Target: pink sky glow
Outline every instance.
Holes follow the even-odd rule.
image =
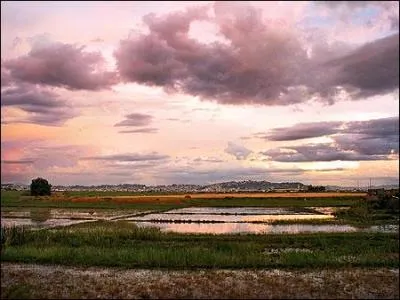
[[[178,183],[203,184],[234,180],[298,181],[306,184],[367,185],[370,177],[377,184],[396,184],[399,179],[399,6],[397,1],[315,2],[258,1],[254,2],[139,1],[79,2],[1,1],[1,183],[29,183],[33,177],[45,177],[53,185],[138,183],[153,185]]]

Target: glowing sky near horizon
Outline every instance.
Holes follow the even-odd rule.
[[[371,177],[376,185],[399,183],[399,9],[397,1],[361,1],[305,2],[267,1],[263,2],[129,1],[92,2],[48,1],[2,1],[1,17],[1,183],[28,183],[37,176],[45,177],[53,185],[138,183],[155,185],[176,183],[203,184],[234,180],[298,181],[308,184],[367,186]]]

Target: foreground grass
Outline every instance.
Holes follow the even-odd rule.
[[[31,231],[19,228],[15,228],[2,231],[2,262],[14,262],[113,267],[134,268],[158,268],[181,269],[204,268],[269,268],[282,267],[286,268],[351,267],[399,267],[399,235],[379,233],[339,233],[280,235],[192,235],[169,233],[163,233],[154,228],[139,228],[132,223],[122,222],[108,222],[88,223],[60,229]]]

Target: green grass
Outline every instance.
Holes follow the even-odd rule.
[[[326,198],[310,198],[306,200],[302,198],[240,198],[200,199],[182,199],[179,203],[157,201],[150,203],[116,203],[109,199],[101,198],[96,202],[77,202],[65,201],[69,199],[59,200],[51,200],[45,197],[39,197],[21,196],[21,192],[13,191],[1,191],[1,206],[18,208],[25,207],[38,207],[61,208],[88,208],[111,209],[162,210],[192,206],[227,207],[295,207],[318,206],[350,206],[356,203],[362,198],[349,196]],[[110,192],[109,196],[123,195],[125,192]],[[89,191],[86,196],[94,196]]]
[[[159,210],[161,211],[181,207],[182,205],[171,203],[156,202],[152,203],[115,203],[107,199],[101,199],[97,202],[74,202],[63,200],[51,200],[46,197],[38,197],[22,196],[20,191],[1,191],[1,208],[12,208],[15,210],[27,208],[69,208],[73,209],[77,208],[86,209],[122,209],[145,210]]]
[[[96,196],[100,197],[113,196],[142,196],[171,195],[185,195],[188,193],[172,192],[140,192],[120,191],[67,191],[63,193],[67,196],[74,197],[89,197]]]
[[[267,268],[272,267],[299,268],[357,266],[364,267],[398,267],[399,238],[398,234],[371,233],[330,233],[283,235],[214,235],[206,234],[194,235],[171,233],[164,233],[154,228],[140,228],[128,222],[104,222],[81,224],[61,229],[31,231],[19,228],[13,228],[2,231],[2,261],[55,264],[136,268],[169,268],[174,269],[209,268]],[[281,249],[283,248],[295,248],[308,249],[313,252],[289,252],[276,255],[268,255],[264,253],[266,249]]]

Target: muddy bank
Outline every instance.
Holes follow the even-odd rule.
[[[275,270],[208,270],[186,271],[151,270],[130,270],[95,268],[84,268],[7,263],[1,263],[1,298],[90,298],[195,298],[258,298],[262,299],[275,298],[342,298],[346,299],[353,298],[365,299],[378,298],[399,298],[399,269],[365,269],[357,268],[334,270],[291,271]]]

